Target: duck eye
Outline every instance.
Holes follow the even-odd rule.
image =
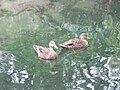
[[[86,37],[89,35],[84,35]]]

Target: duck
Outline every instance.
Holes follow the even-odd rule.
[[[36,52],[38,56],[41,61],[49,61],[50,65],[50,71],[49,72],[53,75],[55,75],[57,72],[58,74],[58,72],[54,70],[54,66],[58,57],[57,53],[55,52],[53,48],[59,49],[58,48],[54,41],[50,41],[49,43],[49,47],[46,47],[37,45],[33,45],[33,48]]]
[[[34,50],[35,50],[38,55],[39,59],[44,60],[56,60],[58,56],[56,52],[55,52],[53,48],[59,49],[58,48],[54,41],[50,41],[49,43],[49,47],[45,47],[37,45],[33,45]]]
[[[80,34],[79,38],[74,38],[64,42],[65,43],[59,44],[62,48],[70,49],[75,53],[77,49],[82,48],[84,48],[88,46],[88,41],[85,39],[90,39],[90,37],[85,33],[81,33],[83,34]]]

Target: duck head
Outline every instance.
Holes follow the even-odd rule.
[[[81,39],[90,39],[90,38],[86,33],[82,33],[79,37]]]
[[[49,47],[58,49],[58,48],[54,41],[50,41],[49,43]]]

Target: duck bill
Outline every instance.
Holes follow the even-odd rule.
[[[91,39],[88,35],[86,39],[89,39],[87,40]]]

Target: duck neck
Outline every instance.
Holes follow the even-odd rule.
[[[84,46],[88,46],[88,41],[86,39],[82,39],[82,40],[84,43],[83,42]]]
[[[53,47],[49,47],[50,50],[53,50]]]

